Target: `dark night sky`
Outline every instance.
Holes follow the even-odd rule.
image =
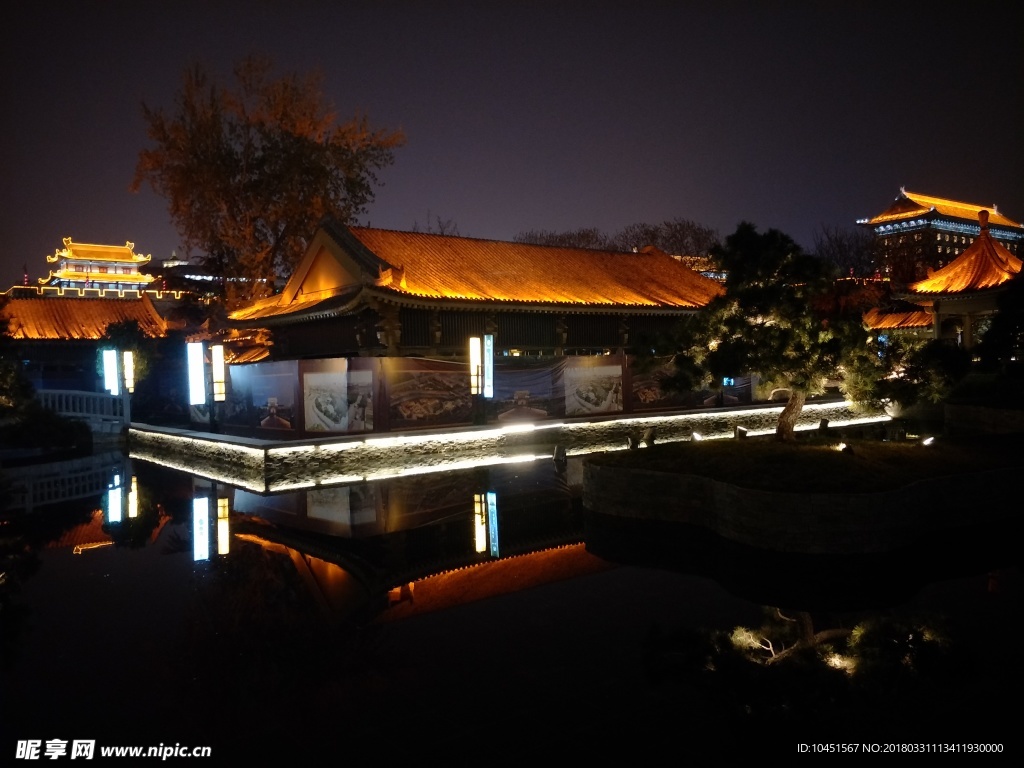
[[[3,60],[0,227],[0,288],[19,282],[25,264],[34,282],[65,235],[79,242],[136,243],[136,251],[166,259],[179,244],[164,201],[150,191],[129,192],[138,153],[147,143],[140,105],[170,106],[184,66],[198,60],[226,77],[232,64],[250,51],[271,54],[282,70],[324,69],[329,96],[343,118],[362,111],[377,127],[402,129],[408,135],[362,223],[401,230],[426,225],[428,216],[454,220],[465,236],[508,240],[521,231],[596,226],[610,233],[632,222],[687,217],[728,235],[742,219],[785,231],[808,248],[821,225],[852,226],[855,219],[878,213],[901,188],[997,206],[1006,216],[1023,221],[1024,20],[1016,0],[968,3],[774,2],[478,2],[93,2],[41,2],[9,12],[0,37]]]

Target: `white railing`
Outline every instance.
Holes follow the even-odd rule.
[[[40,506],[99,496],[107,491],[115,474],[126,477],[125,460],[118,451],[100,454],[57,462],[30,465],[6,469],[10,482],[7,509],[23,510],[28,513]]]
[[[36,390],[36,398],[42,406],[64,416],[79,419],[88,423],[94,433],[118,433],[127,425],[124,398],[101,393],[67,390]]]

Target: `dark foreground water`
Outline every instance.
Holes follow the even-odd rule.
[[[116,463],[109,469],[114,493],[8,516],[3,528],[2,698],[3,724],[0,764],[10,764],[20,740],[94,740],[99,745],[212,746],[215,761],[283,755],[294,761],[471,764],[538,761],[552,754],[619,758],[639,763],[715,758],[735,754],[765,759],[798,754],[798,743],[1003,743],[1004,754],[1018,748],[1022,598],[1019,524],[926,537],[911,551],[875,558],[805,558],[771,555],[730,545],[693,529],[635,527],[587,515],[578,502],[579,464],[542,461],[263,496],[140,461]],[[786,626],[824,630],[871,628],[854,674],[830,668],[812,654],[767,665],[743,661],[728,640],[740,626],[773,645],[749,652],[763,660],[783,652],[799,636]]]

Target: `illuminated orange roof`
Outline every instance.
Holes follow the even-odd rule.
[[[980,234],[970,246],[952,262],[923,280],[908,285],[908,291],[925,294],[956,294],[976,291],[997,287],[1011,279],[1021,270],[1022,262],[991,236],[987,228],[983,227]]]
[[[873,308],[864,315],[864,322],[871,330],[888,330],[918,328],[926,328],[931,326],[933,317],[924,309],[904,312],[887,312],[877,308]]]
[[[65,247],[56,251],[54,255],[46,257],[48,262],[53,263],[63,259],[81,261],[97,261],[136,264],[148,263],[151,259],[151,255],[134,254],[134,243],[126,242],[124,246],[120,246],[73,243],[71,237],[67,237],[62,239]]]
[[[230,314],[232,321],[253,321],[321,311],[344,312],[370,298],[499,304],[506,306],[670,310],[698,310],[725,289],[660,251],[625,253],[537,245],[365,228],[345,228],[329,223],[314,237],[306,256],[280,295],[265,298]]]
[[[144,296],[140,300],[66,297],[26,298],[10,297],[0,308],[0,314],[9,319],[9,330],[13,338],[35,340],[95,340],[101,337],[110,323],[136,320],[144,332],[151,337],[164,336],[166,331],[165,323],[156,311],[148,297]]]
[[[566,305],[700,308],[722,292],[721,285],[696,273],[670,257],[659,253],[623,253],[547,246],[352,227],[351,234],[382,261],[393,267],[391,278],[381,286],[397,293],[420,297]]]
[[[873,225],[919,217],[933,210],[944,216],[977,222],[980,210],[988,210],[990,214],[990,224],[1021,228],[1020,224],[998,213],[996,206],[985,206],[918,194],[901,189],[900,196],[882,213],[869,220],[868,224]]]

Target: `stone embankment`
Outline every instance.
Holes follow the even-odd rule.
[[[921,543],[932,532],[954,530],[1019,515],[1016,499],[1020,478],[1004,470],[953,476],[916,482],[894,491],[867,493],[781,493],[747,489],[701,476],[622,467],[585,461],[583,472],[583,504],[590,512],[630,519],[699,525],[737,543],[777,552],[816,554],[861,554],[886,552]]]
[[[640,440],[649,429],[659,443],[690,439],[696,431],[706,437],[731,436],[738,426],[753,432],[772,430],[783,407],[756,406],[623,418],[453,428],[404,433],[334,436],[305,440],[272,441],[133,424],[129,436],[131,456],[178,468],[263,493],[316,485],[328,485],[378,479],[406,474],[479,466],[516,457],[551,456],[557,451],[571,456],[626,448],[627,440]],[[841,423],[853,420],[871,423],[889,419],[880,414],[866,416],[844,401],[827,401],[805,405],[797,428],[815,429],[821,421]]]
[[[947,404],[944,409],[944,420],[946,432],[952,434],[1024,434],[1024,410],[1019,409],[1015,410],[976,405],[958,404]]]

